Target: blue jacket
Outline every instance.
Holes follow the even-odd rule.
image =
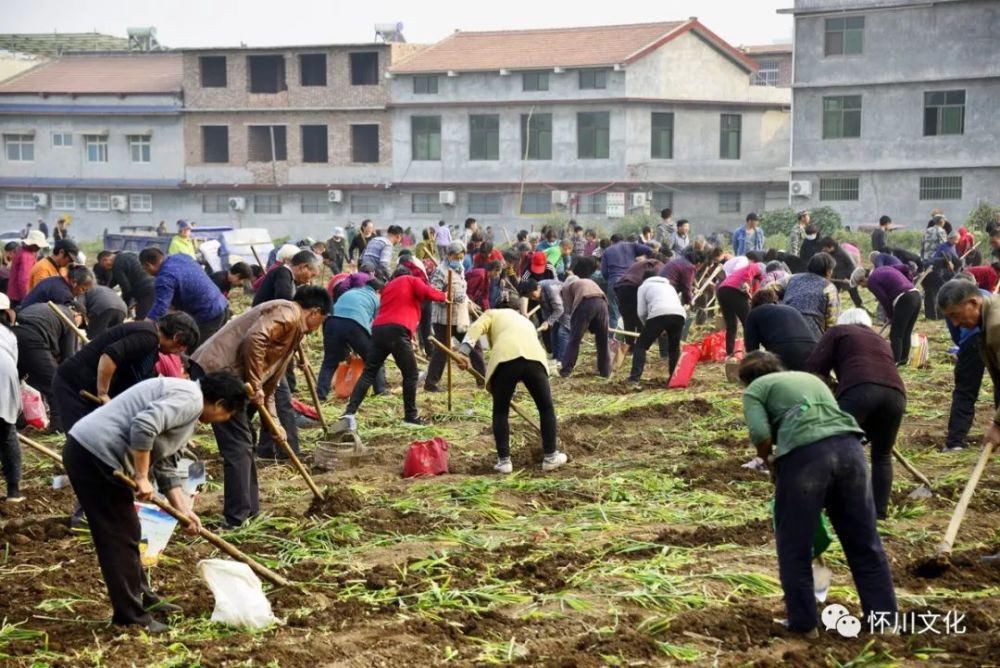
[[[188,313],[197,322],[207,322],[219,317],[228,306],[228,301],[199,263],[183,253],[165,257],[155,278],[155,302],[147,315],[147,319],[157,319],[166,314],[171,306],[178,310]]]
[[[374,289],[366,285],[365,286],[348,290],[339,298],[334,306],[334,317],[347,319],[356,322],[371,335],[371,325],[378,311],[380,298]]]
[[[960,349],[964,347],[972,337],[979,334],[981,330],[979,326],[974,327],[969,329],[956,327],[949,318],[945,318],[945,322],[950,335],[953,341]],[[980,289],[980,292],[985,299],[990,299],[993,295],[988,291]]]
[[[71,287],[63,277],[58,275],[46,278],[39,282],[25,297],[20,304],[19,309],[25,308],[33,304],[50,301],[57,305],[68,305],[74,303],[75,299]]]
[[[635,262],[638,257],[652,253],[652,249],[648,246],[634,242],[621,241],[614,244],[605,249],[601,256],[600,271],[607,281],[608,285],[612,286]]]
[[[748,238],[745,224],[735,231],[733,235],[732,241],[734,248],[734,255],[739,256],[743,256],[750,251],[764,251],[764,235],[762,231],[759,227],[754,230],[753,236]]]

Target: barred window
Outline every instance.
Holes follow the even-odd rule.
[[[607,194],[603,193],[581,194],[579,198],[578,213],[583,214],[606,214],[607,210]]]
[[[327,192],[313,193],[303,193],[301,197],[301,213],[306,214],[324,214],[329,212],[329,201]]]
[[[859,177],[847,177],[845,178],[820,178],[819,197],[820,201],[857,201],[859,198]]]
[[[496,215],[501,213],[502,209],[502,198],[500,193],[469,193],[468,198],[468,214],[477,214]]]
[[[927,177],[920,177],[919,188],[920,191],[919,196],[919,200],[957,200],[962,198],[962,176],[929,176]]]
[[[135,212],[153,212],[152,198],[151,194],[129,194],[129,210]]]
[[[227,213],[229,209],[228,204],[228,195],[208,194],[210,195],[203,195],[202,208],[203,213]]]
[[[52,194],[52,208],[56,210],[76,210],[76,197],[74,193],[63,193],[57,192]]]
[[[88,193],[86,197],[86,209],[89,211],[110,211],[110,197],[108,194],[100,193]]]
[[[380,212],[380,200],[379,195],[372,193],[355,193],[350,196],[351,213],[370,214],[376,214]]]
[[[718,200],[719,204],[718,209],[719,213],[739,213],[741,210],[741,193],[738,191],[722,191],[718,193]]]
[[[6,194],[5,208],[9,210],[34,210],[36,206],[31,192],[10,192]]]
[[[546,214],[551,213],[552,205],[550,191],[542,191],[538,192],[524,192],[521,203],[521,214]]]
[[[661,211],[665,208],[673,209],[673,192],[660,190],[661,191],[653,191],[652,208],[657,212]]]
[[[280,214],[282,210],[281,196],[275,194],[271,195],[259,194],[254,196],[254,212],[261,214]]]
[[[430,193],[412,193],[411,209],[412,213],[440,213],[442,210],[438,192]]]

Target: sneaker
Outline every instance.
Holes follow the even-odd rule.
[[[339,418],[340,424],[344,426],[344,430],[353,432],[357,431],[357,423],[356,418],[354,414],[344,414]]]
[[[8,495],[5,499],[6,503],[16,504],[24,502],[27,498],[17,493],[12,495]]]
[[[498,459],[497,463],[494,466],[494,470],[502,474],[511,474],[513,471],[513,467],[510,458],[504,459]]]
[[[562,466],[567,463],[568,459],[567,454],[558,451],[550,455],[546,455],[543,460],[542,467],[542,471],[552,471]]]
[[[431,422],[421,416],[417,416],[413,418],[406,418],[401,422],[402,426],[410,428],[422,428],[430,426]]]
[[[636,391],[642,391],[642,386],[639,381],[628,381],[627,386],[629,390]]]

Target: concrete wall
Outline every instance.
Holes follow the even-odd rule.
[[[438,75],[438,94],[414,94],[413,75],[396,74],[391,80],[391,93],[394,106],[414,103],[435,104],[460,103],[464,104],[517,102],[521,103],[610,98],[619,98],[626,95],[626,71],[616,72],[608,68],[606,72],[607,87],[603,89],[579,89],[579,70],[569,70],[559,73],[549,70],[549,91],[523,91],[522,71],[512,71],[507,75],[501,75],[497,72],[481,73],[462,73],[454,77]]]

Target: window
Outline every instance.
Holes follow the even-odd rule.
[[[583,194],[579,195],[578,214],[606,214],[607,210],[607,194],[603,193]]]
[[[98,135],[84,135],[84,139],[86,151],[87,161],[93,163],[104,163],[108,162],[108,141],[106,136]]]
[[[659,191],[653,191],[652,206],[655,215],[657,215],[665,208],[673,209],[673,192],[669,191],[657,190]]]
[[[740,159],[741,149],[741,114],[721,114],[720,121],[720,159]]]
[[[380,159],[379,134],[379,125],[375,124],[369,125],[351,125],[351,136],[352,162],[357,163],[378,163]]]
[[[210,194],[208,195],[203,195],[202,208],[203,213],[227,213],[229,209],[228,204],[228,195]]]
[[[609,155],[609,142],[610,112],[578,112],[577,117],[578,159],[607,159]]]
[[[412,116],[411,120],[412,146],[412,160],[441,160],[441,116]]]
[[[549,91],[549,72],[524,72],[522,75],[522,90],[530,92]]]
[[[152,196],[149,194],[129,194],[129,210],[135,212],[153,212],[152,201]]]
[[[779,61],[775,59],[762,59],[758,61],[759,68],[752,78],[752,85],[763,86],[777,86],[779,81],[780,65]]]
[[[129,144],[130,158],[132,163],[147,163],[151,162],[151,135],[129,135],[127,138]]]
[[[523,114],[521,118],[521,156],[527,160],[552,160],[552,114]]]
[[[249,162],[266,162],[287,160],[287,138],[286,127],[281,125],[263,126],[248,126],[248,149],[247,158]]]
[[[351,213],[360,214],[378,214],[380,211],[380,198],[378,194],[372,193],[357,193],[350,196],[350,201]]]
[[[8,161],[17,162],[30,162],[34,160],[34,136],[26,134],[3,134],[6,157]]]
[[[34,210],[36,207],[32,193],[7,192],[5,199],[5,208],[9,210]]]
[[[330,208],[328,195],[325,191],[318,193],[303,193],[301,197],[301,213],[306,214],[324,214],[328,213]]]
[[[201,56],[199,60],[201,83],[202,88],[225,88],[227,85],[227,60],[225,56]]]
[[[607,71],[599,69],[588,69],[579,71],[579,89],[605,89],[607,86]]]
[[[67,148],[72,147],[73,143],[73,134],[69,132],[53,132],[51,136],[52,138],[52,147]]]
[[[55,210],[64,210],[71,211],[76,209],[76,198],[74,193],[65,193],[57,192],[52,194],[52,208]]]
[[[823,97],[823,139],[850,138],[860,137],[861,125],[861,95],[853,95],[849,96]]]
[[[228,142],[228,126],[202,126],[202,157],[204,163],[229,163]]]
[[[957,200],[962,198],[962,176],[931,176],[929,177],[920,177],[919,187],[920,191],[919,200]]]
[[[110,211],[110,197],[108,194],[98,193],[87,193],[85,208],[89,211]]]
[[[673,159],[673,136],[674,114],[671,112],[652,112],[651,117],[651,158],[656,159]]]
[[[301,86],[327,86],[326,54],[321,53],[317,54],[301,54],[299,57],[300,81]]]
[[[377,52],[363,52],[359,53],[350,53],[351,84],[356,86],[363,85],[378,85],[378,73],[379,65]]]
[[[473,115],[469,116],[470,126],[470,147],[469,160],[499,160],[499,115],[490,115]]]
[[[543,191],[539,192],[524,192],[521,201],[521,214],[547,214],[551,213],[552,204],[550,191]]]
[[[499,215],[502,211],[502,197],[500,193],[469,193],[468,198],[468,214],[493,215]]]
[[[729,214],[735,213],[738,214],[741,210],[741,193],[738,191],[722,191],[718,193],[719,204],[718,209],[720,214],[724,213]]]
[[[820,178],[820,190],[819,197],[820,201],[857,201],[859,198],[859,179],[856,177],[843,177],[839,178]]]
[[[254,212],[262,214],[280,214],[282,210],[281,196],[276,194],[259,194],[254,196]]]
[[[413,94],[438,94],[438,76],[434,75],[419,75],[413,77]]]
[[[328,137],[326,125],[301,125],[302,162],[307,163],[324,163],[328,162]]]
[[[436,191],[432,193],[412,193],[411,209],[412,213],[439,213],[443,210],[439,200],[439,195]]]
[[[249,74],[249,92],[260,94],[273,94],[287,89],[285,74],[285,61],[283,55],[258,55],[247,57]]]
[[[960,90],[947,91],[925,92],[924,97],[924,136],[945,135],[960,135],[964,133],[965,90]]]
[[[825,19],[825,43],[824,52],[826,56],[837,55],[858,55],[863,53],[863,38],[865,21],[863,16],[852,16],[854,17],[833,18]]]

